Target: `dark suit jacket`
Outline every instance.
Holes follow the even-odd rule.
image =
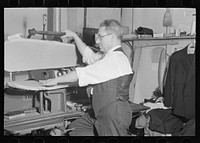
[[[170,59],[169,67],[167,75],[166,83],[164,86],[164,105],[168,107],[172,107],[174,115],[180,115],[178,116],[186,117],[186,119],[194,118],[195,116],[195,53],[193,54],[187,54],[187,45],[185,48],[172,54],[171,58]]]

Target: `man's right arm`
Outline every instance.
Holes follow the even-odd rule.
[[[63,31],[66,33],[63,37],[62,35],[62,38],[67,37],[73,37],[73,39],[74,39],[76,44],[79,51],[83,56],[84,52],[84,51],[87,46],[79,37],[75,32],[68,30]]]
[[[63,37],[63,38],[66,37],[73,37],[73,38],[75,41],[77,47],[79,51],[83,57],[83,62],[88,64],[92,64],[96,62],[102,58],[103,56],[103,54],[101,53],[95,53],[83,42],[75,32],[68,30],[66,30],[65,33],[66,33]]]

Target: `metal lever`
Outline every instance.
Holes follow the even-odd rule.
[[[66,33],[65,32],[61,32],[49,31],[37,31],[34,27],[33,29],[29,29],[28,32],[29,35],[26,37],[29,38],[33,35],[37,34],[48,35],[60,36],[64,36]]]

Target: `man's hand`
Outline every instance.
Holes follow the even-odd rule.
[[[69,37],[73,37],[77,35],[76,33],[70,30],[66,30],[63,32],[67,33],[63,36],[62,37],[62,38]]]
[[[57,81],[55,77],[54,79],[40,80],[39,81],[40,85],[43,86],[53,86],[57,85]]]
[[[69,37],[73,38],[79,51],[81,54],[82,56],[84,54],[84,50],[86,47],[87,46],[81,39],[77,34],[77,33],[74,32],[69,30],[65,30],[64,33],[65,31],[65,35],[60,38],[65,39],[66,37],[70,38]]]
[[[87,94],[89,98],[90,98],[92,94],[93,86],[88,86],[86,89]]]

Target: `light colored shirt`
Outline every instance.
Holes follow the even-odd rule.
[[[116,49],[122,46],[120,45],[115,47],[114,47],[107,52],[104,56],[103,58],[99,53],[95,53],[88,47],[85,48],[83,56],[83,61],[89,64],[88,66],[84,67],[77,67],[76,70],[79,81],[79,86],[86,86],[90,84],[96,84],[100,83],[113,79],[117,78],[124,75],[133,73],[128,59],[124,53],[120,51],[113,51]]]

